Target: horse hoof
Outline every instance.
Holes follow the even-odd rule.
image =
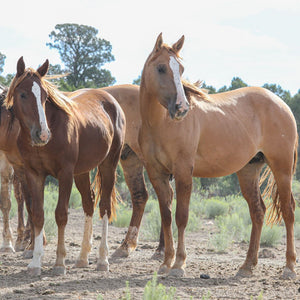
[[[83,268],[88,267],[89,263],[88,260],[84,261],[85,260],[77,260],[74,267],[77,268]]]
[[[0,252],[5,253],[13,253],[15,252],[15,248],[14,250],[13,246],[9,245],[7,246],[3,246],[0,248]]]
[[[297,276],[295,271],[290,269],[286,267],[285,267],[283,271],[283,273],[280,278],[284,280],[296,279],[296,275]]]
[[[41,274],[41,268],[39,267],[28,267],[27,270],[28,270],[28,274],[31,276],[40,276]]]
[[[23,243],[16,243],[15,246],[15,251],[18,252],[24,251],[26,247],[23,245],[21,244]]]
[[[158,271],[158,274],[168,274],[170,270],[170,268],[163,264],[164,265],[161,265]]]
[[[184,277],[185,275],[185,273],[184,269],[180,268],[179,269],[175,268],[177,269],[171,269],[169,272],[168,276],[180,278],[180,277]]]
[[[23,258],[27,259],[31,259],[33,256],[33,250],[24,250],[23,254]]]
[[[116,249],[114,253],[112,255],[113,258],[127,258],[129,256],[130,252],[128,249],[122,248],[122,246],[120,246],[120,247]]]
[[[63,266],[55,266],[54,265],[53,270],[54,275],[60,276],[61,275],[66,275],[66,268]]]
[[[99,271],[103,271],[104,272],[109,271],[109,264],[105,264],[99,263],[98,262],[96,270]]]
[[[240,268],[236,275],[235,276],[235,277],[248,278],[252,276],[252,271],[248,269],[244,269]]]

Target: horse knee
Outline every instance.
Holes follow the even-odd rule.
[[[56,222],[58,226],[65,226],[67,223],[68,216],[67,211],[64,211],[56,209],[55,212],[55,216]]]

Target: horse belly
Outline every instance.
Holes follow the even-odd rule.
[[[106,134],[101,135],[98,131],[96,135],[85,135],[85,137],[80,138],[78,159],[75,168],[75,174],[85,173],[95,168],[106,158],[111,146],[112,139],[110,135]]]
[[[229,175],[235,173],[240,170],[254,157],[256,153],[255,151],[246,153],[233,151],[225,155],[221,155],[217,156],[213,155],[209,157],[208,155],[204,158],[201,156],[196,156],[193,174],[194,177],[220,177]]]

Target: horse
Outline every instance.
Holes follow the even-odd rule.
[[[3,240],[0,252],[8,252],[23,251],[28,245],[30,241],[30,221],[28,218],[25,226],[24,217],[24,199],[22,191],[22,184],[18,175],[18,165],[15,161],[20,161],[20,157],[16,155],[15,151],[11,151],[11,146],[16,139],[16,131],[11,129],[10,134],[6,135],[6,130],[9,118],[7,117],[9,112],[1,108],[7,92],[7,88],[0,86],[1,91],[0,98],[0,107],[1,111],[0,116],[0,150],[0,164],[1,186],[1,193],[0,206],[3,216]],[[13,244],[12,233],[9,221],[9,214],[11,207],[11,191],[12,185],[14,188],[14,193],[18,206],[18,215],[17,238],[14,247]],[[13,166],[17,167],[15,172]],[[14,146],[16,146],[15,142]]]
[[[139,135],[139,142],[146,169],[159,201],[165,241],[165,256],[158,273],[166,273],[172,276],[184,276],[186,256],[184,232],[188,219],[190,198],[192,187],[192,177],[218,177],[237,173],[242,194],[248,203],[252,222],[252,230],[246,259],[239,269],[237,276],[251,276],[258,261],[258,252],[261,233],[266,209],[260,189],[260,176],[262,168],[265,164],[275,180],[270,179],[268,187],[273,199],[269,222],[275,222],[284,219],[286,230],[286,263],[281,278],[296,278],[295,268],[296,254],[294,242],[294,219],[295,201],[291,191],[292,179],[296,167],[298,138],[295,119],[288,105],[276,95],[266,89],[255,87],[247,87],[227,92],[210,95],[182,78],[184,68],[179,55],[184,43],[184,36],[171,46],[163,42],[162,34],[158,35],[154,48],[146,60],[142,72],[140,90],[140,108],[142,123]],[[171,207],[173,191],[169,183],[170,174],[174,175],[176,194],[176,222],[178,230],[178,242],[175,261],[172,265],[175,254],[171,225]]]
[[[113,254],[113,257],[127,257],[136,249],[138,241],[138,235],[141,222],[144,211],[148,198],[148,193],[145,185],[144,172],[143,174],[144,168],[142,160],[142,155],[138,141],[138,135],[141,124],[141,120],[139,108],[139,85],[125,84],[101,88],[100,90],[104,90],[113,96],[117,101],[123,110],[126,118],[126,130],[124,146],[122,152],[120,161],[123,171],[125,180],[131,195],[132,205],[132,215],[126,236],[119,247]],[[164,241],[162,229],[161,228],[159,243],[153,257],[157,258],[161,257],[164,251]],[[85,89],[72,92],[62,92],[68,97],[73,96],[77,93],[80,93]]]
[[[118,102],[125,113],[126,120],[126,127],[125,142],[122,152],[120,162],[122,166],[124,177],[131,195],[133,209],[130,224],[126,236],[119,247],[113,254],[114,257],[127,257],[137,248],[139,229],[145,206],[148,199],[148,193],[145,185],[145,181],[143,172],[144,168],[141,159],[141,153],[138,142],[138,132],[141,125],[141,119],[138,107],[139,103],[139,86],[128,84],[123,85],[119,85],[101,88],[111,94]],[[19,179],[14,178],[15,188],[15,195],[18,201],[18,236],[15,247],[16,251],[22,251],[28,245],[23,255],[27,258],[32,257],[33,244],[32,242],[34,233],[30,231],[31,227],[29,218],[24,232],[23,206],[24,198],[21,189],[21,185],[17,183],[21,178],[24,182],[22,166],[22,162],[18,151],[16,142],[19,130],[19,122],[14,116],[12,111],[8,110],[2,105],[2,101],[0,106],[2,115],[1,118],[2,123],[0,125],[3,129],[0,133],[0,150],[4,149],[6,154],[13,165],[18,168]],[[162,230],[161,231],[159,244],[154,254],[154,257],[160,257],[164,251],[164,242]],[[68,97],[76,93],[80,93],[84,90],[78,90],[74,92],[62,92]],[[1,95],[4,101],[7,91]],[[5,130],[9,126],[13,127],[13,130]],[[46,245],[46,238],[44,235],[44,245]],[[4,232],[10,232],[6,228]],[[27,186],[26,179],[25,186]]]
[[[92,236],[92,218],[95,207],[99,201],[100,215],[103,221],[102,235],[97,262],[97,270],[109,270],[107,237],[108,229],[108,222],[112,220],[115,215],[116,206],[115,183],[116,168],[119,160],[125,137],[125,116],[120,106],[112,96],[104,91],[89,90],[78,94],[72,98],[67,98],[45,79],[49,66],[48,59],[36,70],[26,67],[22,56],[17,63],[17,72],[9,88],[5,102],[7,109],[11,108],[20,124],[20,130],[17,140],[17,146],[22,158],[31,199],[31,207],[30,211],[35,235],[33,257],[28,266],[28,271],[32,276],[41,274],[41,260],[43,253],[43,239],[42,234],[44,222],[43,204],[44,200],[44,185],[47,174],[58,179],[59,187],[59,194],[55,217],[58,228],[58,237],[56,259],[53,269],[55,275],[66,274],[65,260],[66,252],[64,235],[68,217],[68,206],[73,180],[81,195],[83,208],[85,215],[84,232],[80,254],[74,266],[79,267],[88,267],[88,254],[91,250]],[[89,171],[97,167],[97,171],[94,182],[95,192],[91,187]]]

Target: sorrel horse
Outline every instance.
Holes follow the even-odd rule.
[[[139,107],[139,86],[127,84],[101,88],[113,96],[118,101],[125,114],[126,120],[126,127],[125,144],[123,148],[120,161],[123,169],[125,179],[131,195],[133,209],[130,224],[125,238],[119,248],[112,255],[116,257],[126,257],[135,250],[138,242],[138,235],[142,217],[148,196],[143,173],[144,167],[141,158],[141,153],[138,141],[138,134],[141,122]],[[3,91],[1,100],[0,146],[0,150],[4,150],[10,161],[18,171],[20,179],[24,177],[21,158],[16,143],[19,131],[19,122],[14,116],[13,111],[7,110],[2,104],[7,92]],[[15,195],[18,201],[18,236],[15,247],[16,251],[23,250],[30,240],[30,230],[29,221],[27,221],[26,229],[24,232],[23,204],[24,198],[21,192],[20,184],[15,184]],[[154,256],[161,256],[164,250],[164,243],[162,231],[161,230],[160,241]],[[32,255],[33,244],[29,245],[24,253],[25,257],[30,258]],[[82,92],[82,90],[74,92],[62,92],[68,97]],[[11,232],[6,228],[4,232]],[[46,237],[44,237],[44,244],[46,244]],[[17,183],[19,179],[13,179]],[[28,186],[25,179],[25,187]],[[9,128],[13,128],[13,130],[6,130]]]
[[[17,122],[9,122],[14,118],[8,117],[10,112],[3,108],[2,105],[7,93],[7,88],[0,86],[0,151],[0,162],[1,190],[0,208],[3,215],[3,241],[0,250],[2,252],[11,252],[24,250],[30,241],[30,225],[28,219],[25,227],[24,216],[24,199],[22,191],[21,180],[18,176],[19,168],[19,164],[21,164],[21,157],[13,150],[11,146],[16,147],[16,140],[17,134],[14,128]],[[12,184],[14,187],[14,193],[18,206],[18,218],[17,237],[14,248],[12,244],[12,232],[10,228],[9,217],[11,206],[11,190]],[[7,135],[7,128],[11,125],[11,129]],[[15,172],[12,168],[15,167]]]
[[[131,195],[132,205],[132,215],[128,230],[125,238],[120,246],[113,254],[114,257],[126,257],[135,250],[138,242],[138,235],[140,226],[146,203],[148,199],[148,193],[145,185],[144,172],[143,174],[144,168],[142,161],[142,156],[138,140],[138,135],[141,124],[141,120],[139,106],[139,85],[124,84],[102,88],[99,90],[105,90],[117,100],[124,112],[126,119],[126,126],[125,143],[122,152],[120,161],[122,166],[125,179]],[[160,257],[164,250],[164,244],[163,233],[161,229],[160,239],[159,244],[154,254],[154,257]],[[69,97],[83,91],[81,90],[71,92],[64,92],[65,95]]]
[[[20,124],[20,132],[17,139],[17,144],[25,166],[25,173],[31,199],[31,212],[35,236],[33,258],[28,267],[28,271],[35,276],[41,273],[41,258],[43,254],[43,244],[42,231],[44,223],[43,203],[44,199],[44,185],[46,176],[51,175],[59,180],[59,196],[55,214],[58,231],[57,255],[54,270],[54,274],[66,274],[65,259],[66,252],[64,235],[68,212],[68,204],[72,186],[73,178],[82,198],[82,203],[85,216],[84,233],[80,255],[76,263],[77,268],[88,266],[88,254],[91,250],[92,234],[92,218],[95,204],[100,198],[100,215],[103,220],[103,232],[98,255],[97,270],[108,270],[108,250],[107,241],[108,221],[114,217],[116,201],[114,188],[116,167],[120,157],[125,135],[125,118],[122,110],[114,98],[104,91],[86,90],[70,99],[66,97],[44,78],[48,70],[49,64],[48,60],[41,66],[36,71],[30,68],[25,69],[25,64],[21,56],[17,64],[17,73],[10,86],[5,103],[7,108],[12,108]],[[95,179],[96,196],[91,188],[90,183],[89,171],[97,166],[97,173]]]
[[[259,180],[262,167],[266,163],[274,177],[274,181],[270,182],[273,201],[272,221],[283,219],[286,226],[287,240],[286,263],[283,273],[283,278],[293,278],[297,275],[294,269],[296,258],[294,239],[294,216],[295,202],[291,191],[292,179],[296,164],[298,139],[295,119],[290,109],[278,96],[263,88],[249,87],[213,95],[208,95],[197,87],[182,80],[183,67],[179,57],[179,53],[184,43],[184,36],[171,46],[164,44],[161,33],[157,39],[153,50],[147,59],[143,69],[140,90],[140,105],[142,124],[139,136],[139,141],[148,174],[159,200],[165,240],[165,258],[158,272],[178,276],[183,276],[186,257],[184,234],[189,212],[189,204],[192,186],[192,177],[217,177],[237,173],[242,193],[248,204],[252,221],[252,228],[247,258],[237,273],[241,276],[250,276],[257,262],[260,237],[266,209],[260,191]],[[178,229],[178,244],[175,263],[171,266],[175,255],[171,227],[171,213],[172,191],[168,181],[170,173],[175,177],[176,197],[176,222]]]

